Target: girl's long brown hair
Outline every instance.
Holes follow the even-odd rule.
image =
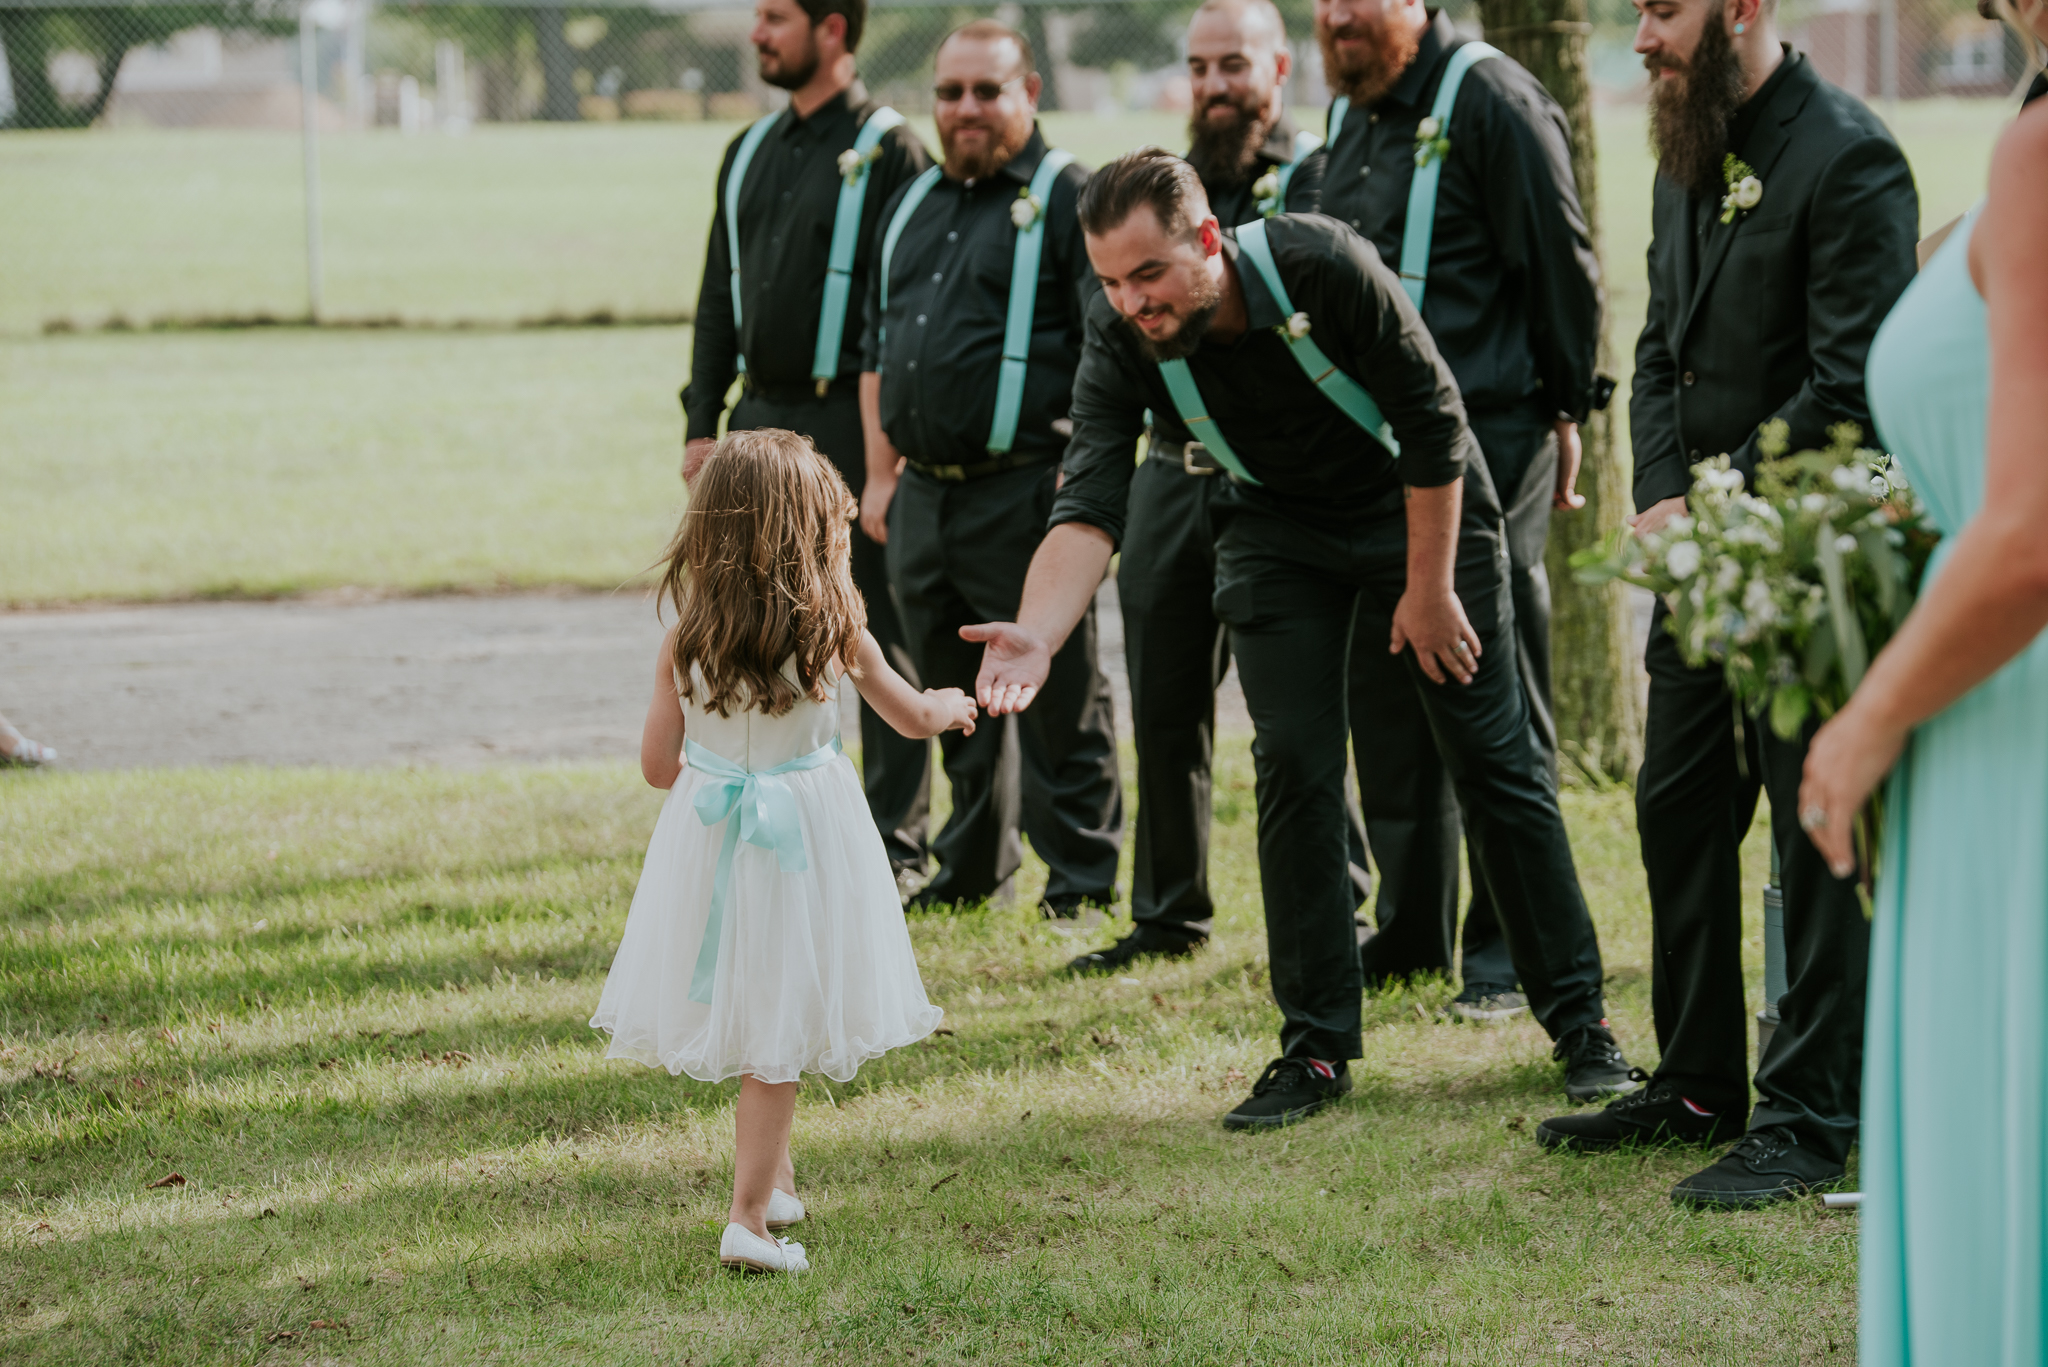
[[[793,656],[801,693],[822,703],[828,668],[835,660],[851,674],[866,621],[865,604],[851,581],[849,527],[858,507],[836,469],[802,437],[784,429],[758,429],[724,436],[692,481],[688,508],[666,553],[661,594],[680,614],[673,653],[682,695],[723,717],[748,708],[779,716],[793,708],[800,694],[781,668]],[[699,670],[706,696],[698,699],[691,664]]]

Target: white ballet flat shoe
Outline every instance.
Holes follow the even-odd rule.
[[[804,1219],[807,1211],[799,1198],[779,1189],[772,1189],[765,1217],[766,1227],[771,1230],[781,1229]]]
[[[808,1271],[809,1265],[802,1245],[793,1243],[787,1239],[767,1240],[755,1235],[737,1223],[729,1223],[724,1229],[720,1246],[721,1265],[753,1271],[794,1273]]]

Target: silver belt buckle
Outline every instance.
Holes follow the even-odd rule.
[[[1217,466],[1199,466],[1194,463],[1194,456],[1197,451],[1207,454],[1207,447],[1201,442],[1186,442],[1182,448],[1181,457],[1184,473],[1193,476],[1212,476],[1220,472]]]

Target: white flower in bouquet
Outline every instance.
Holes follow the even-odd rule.
[[[1699,544],[1690,540],[1680,540],[1671,545],[1666,553],[1666,567],[1673,577],[1682,580],[1690,580],[1697,572],[1702,559]]]

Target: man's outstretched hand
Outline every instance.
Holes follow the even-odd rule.
[[[985,643],[984,658],[977,678],[976,699],[989,716],[998,716],[1020,712],[1030,705],[1049,674],[1051,652],[1046,642],[1033,632],[1015,623],[989,623],[960,627],[961,639]]]

